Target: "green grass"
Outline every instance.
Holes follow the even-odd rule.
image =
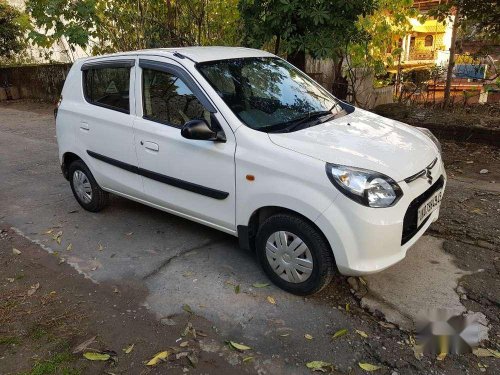
[[[80,375],[81,371],[77,369],[73,368],[69,365],[73,358],[72,354],[67,350],[62,352],[54,354],[53,356],[46,360],[40,361],[36,363],[30,371],[21,375]]]
[[[9,336],[7,337],[0,337],[0,345],[19,345],[20,343],[20,339],[16,337]]]
[[[29,335],[32,338],[36,340],[39,340],[47,336],[48,332],[43,328],[37,325],[38,326],[35,326],[30,330]]]

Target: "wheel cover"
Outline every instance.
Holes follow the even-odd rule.
[[[271,234],[266,243],[266,256],[272,270],[279,276],[286,281],[293,283],[300,283],[306,281],[311,275],[313,270],[314,264],[310,250],[301,238],[294,234],[286,231],[279,231]]]
[[[87,204],[92,201],[92,188],[89,180],[85,173],[80,170],[76,170],[73,174],[73,186],[77,196],[82,202]]]

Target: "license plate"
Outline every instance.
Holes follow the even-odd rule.
[[[430,198],[419,207],[418,212],[417,227],[420,227],[421,223],[434,211],[440,207],[441,202],[443,193],[442,188],[433,194]]]

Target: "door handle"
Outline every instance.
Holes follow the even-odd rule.
[[[85,122],[81,122],[80,127],[81,130],[85,131],[89,131],[90,129],[89,125],[87,125],[89,124]]]
[[[152,151],[158,152],[159,150],[159,145],[156,143],[148,141],[143,141],[145,142],[141,142],[141,144],[143,143],[145,148]]]

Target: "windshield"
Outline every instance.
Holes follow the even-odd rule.
[[[284,131],[297,130],[297,126],[311,126],[321,122],[319,118],[327,120],[345,113],[337,100],[323,88],[303,73],[284,60],[272,57],[222,60],[196,64],[198,69],[225,102],[244,124],[254,129],[264,131]]]

